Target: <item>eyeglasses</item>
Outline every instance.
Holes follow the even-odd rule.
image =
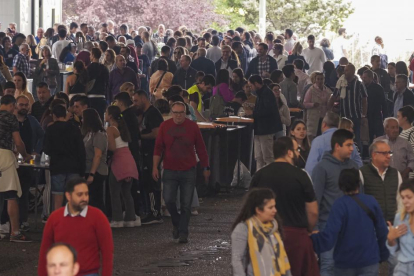
[[[177,115],[183,115],[186,113],[184,111],[178,112],[176,112],[172,111],[172,114]]]
[[[379,151],[375,151],[375,153],[381,154],[385,156],[389,155],[390,156],[394,155],[393,154],[393,152],[391,151],[382,151],[384,152]]]

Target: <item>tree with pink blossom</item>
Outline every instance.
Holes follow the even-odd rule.
[[[131,28],[137,28],[140,26],[150,26],[155,29],[159,24],[163,24],[168,28],[175,29],[183,25],[187,26],[189,30],[200,31],[209,27],[213,22],[220,25],[225,25],[226,23],[223,16],[219,15],[214,12],[215,7],[212,0],[176,0],[172,1],[158,0],[145,0],[139,1],[121,0],[113,1],[91,0],[87,1],[81,0],[63,0],[63,19],[68,22],[75,21],[79,23],[87,23],[96,26],[108,20],[114,21],[117,26],[124,23],[128,24]]]

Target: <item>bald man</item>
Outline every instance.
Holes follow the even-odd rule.
[[[47,270],[48,276],[74,276],[78,274],[80,266],[77,260],[77,253],[75,249],[71,246],[67,244],[63,243],[57,243],[50,248],[46,256],[47,262]]]
[[[345,117],[353,121],[354,127],[355,140],[362,154],[362,146],[360,134],[361,120],[367,116],[367,110],[368,106],[367,101],[368,94],[365,86],[355,75],[356,68],[353,64],[349,63],[345,68],[345,72],[343,76],[338,80],[333,96],[329,100],[328,108],[332,108],[335,101],[340,101],[340,116]]]
[[[199,48],[197,51],[197,57],[196,59],[192,61],[191,66],[193,68],[197,71],[201,71],[205,73],[205,75],[211,74],[210,75],[216,76],[216,70],[214,62],[206,57],[207,50],[204,48]]]
[[[116,55],[116,68],[110,72],[109,79],[108,89],[107,94],[107,99],[112,102],[113,98],[119,91],[121,85],[126,82],[130,82],[133,83],[137,90],[140,88],[140,83],[138,79],[137,74],[130,68],[126,66],[126,61],[125,57],[121,55]]]

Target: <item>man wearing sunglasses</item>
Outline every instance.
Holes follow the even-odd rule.
[[[414,155],[413,150],[409,142],[405,139],[399,136],[399,124],[397,119],[393,117],[389,117],[384,120],[384,129],[386,135],[378,137],[373,141],[386,140],[393,154],[390,158],[390,166],[396,169],[400,172],[403,179],[404,180],[408,179],[409,173],[414,171]]]

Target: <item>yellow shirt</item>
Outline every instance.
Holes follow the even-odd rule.
[[[193,93],[198,93],[199,102],[197,108],[197,109],[200,113],[202,110],[202,99],[201,94],[197,86],[198,85],[194,85],[187,90],[187,91],[189,94],[190,95],[195,94]]]

